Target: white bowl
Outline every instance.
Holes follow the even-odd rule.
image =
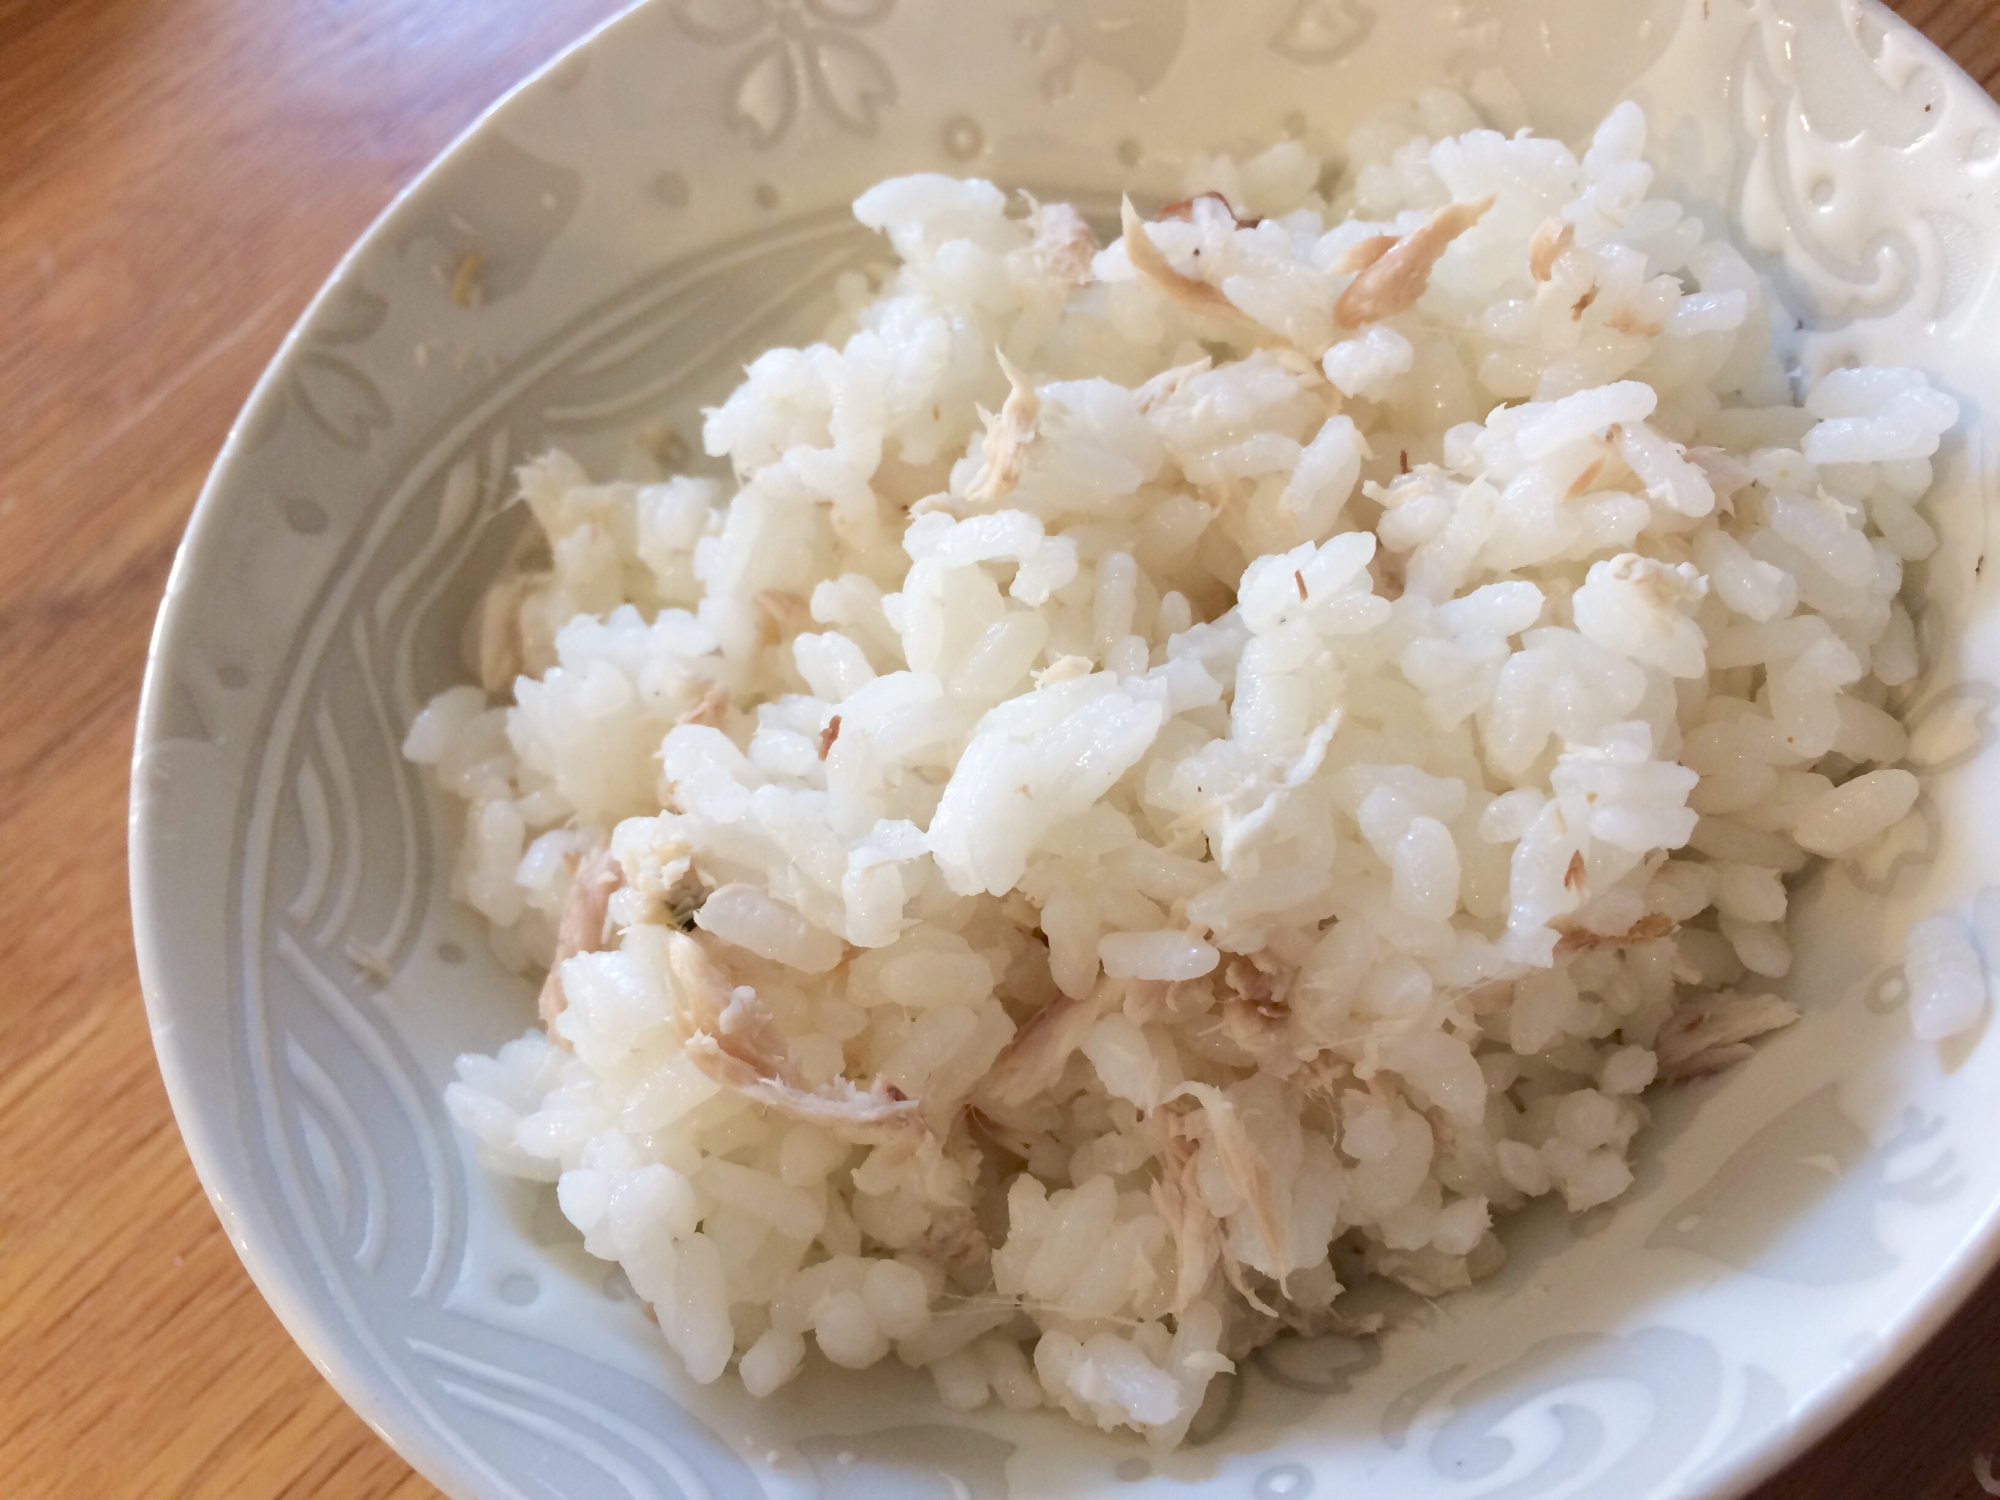
[[[651,0],[599,32],[514,93],[435,164],[353,251],[273,363],[220,457],[174,570],[149,670],[133,779],[134,917],[158,1054],[189,1149],[236,1247],[291,1332],[370,1424],[452,1496],[1091,1497],[1095,1495],[1708,1498],[1739,1493],[1850,1410],[1946,1317],[2000,1253],[2000,1037],[1918,1046],[1898,1001],[1900,934],[1916,915],[1955,910],[2000,957],[1999,755],[1992,748],[2000,626],[1981,580],[2000,407],[2000,112],[1937,52],[1878,7],[1831,0],[1014,0]],[[1662,1097],[1635,1188],[1613,1210],[1516,1222],[1505,1272],[1466,1296],[1407,1305],[1379,1343],[1322,1338],[1267,1350],[1203,1419],[1204,1442],[1164,1460],[1045,1415],[952,1417],[906,1372],[805,1380],[768,1404],[685,1382],[615,1271],[587,1257],[546,1194],[478,1171],[439,1103],[452,1056],[517,1034],[532,1005],[445,893],[450,815],[397,750],[418,701],[456,678],[458,624],[518,521],[495,514],[514,462],[551,440],[602,464],[634,425],[665,416],[685,438],[752,350],[813,329],[835,273],[876,252],[843,205],[876,178],[923,168],[962,172],[1102,206],[1121,188],[1171,196],[1187,153],[1302,132],[1325,143],[1376,102],[1445,82],[1495,102],[1518,90],[1538,127],[1575,138],[1623,95],[1647,105],[1663,175],[1760,258],[1795,313],[1798,362],[1814,371],[1850,358],[1926,367],[1965,402],[1934,513],[1947,544],[1916,576],[1932,673],[1907,696],[1927,832],[1855,881],[1825,878],[1803,903],[1793,993],[1808,1017],[1728,1076]]]

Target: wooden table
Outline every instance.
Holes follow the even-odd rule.
[[[146,640],[174,549],[208,464],[253,380],[313,290],[389,196],[489,100],[618,0],[0,0],[0,703],[0,1296],[0,1493],[6,1500],[312,1496],[327,1500],[412,1500],[436,1494],[349,1412],[279,1327],[244,1274],[189,1167],[156,1073],[133,966],[123,860],[127,761]],[[1974,1455],[2000,1449],[2000,1277],[1888,1391],[1757,1500],[1939,1500],[1980,1495]],[[1906,0],[1904,10],[1990,87],[2000,73],[2000,5],[1993,0]]]

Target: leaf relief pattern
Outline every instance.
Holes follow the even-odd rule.
[[[1357,51],[1371,34],[1376,18],[1375,13],[1357,0],[1295,0],[1269,45],[1272,51],[1286,60],[1303,65],[1327,65]]]
[[[678,29],[697,42],[720,47],[749,46],[731,75],[727,90],[730,126],[762,149],[783,140],[798,120],[807,96],[842,128],[862,136],[876,133],[883,109],[897,101],[895,76],[875,50],[849,33],[874,25],[891,13],[895,0],[674,0],[671,11]]]

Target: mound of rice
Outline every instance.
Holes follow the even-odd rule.
[[[461,1064],[448,1103],[492,1169],[550,1182],[591,1253],[620,1262],[690,1374],[772,1392],[818,1353],[852,1369],[892,1356],[930,1371],[950,1406],[1059,1407],[1080,1421],[1178,1443],[1216,1373],[1281,1330],[1343,1327],[1342,1286],[1376,1275],[1437,1296],[1501,1263],[1495,1219],[1544,1194],[1581,1211],[1619,1197],[1649,1085],[1725,1069],[1796,1013],[1769,989],[1787,970],[1787,877],[1885,845],[1917,796],[1892,692],[1919,670],[1901,575],[1938,544],[1919,507],[1956,406],[1911,369],[1839,369],[1796,401],[1757,274],[1728,242],[1651,189],[1641,111],[1621,105],[1586,150],[1484,130],[1462,100],[1434,94],[1359,131],[1334,197],[1302,145],[1192,165],[1187,199],[1103,249],[1078,213],[935,175],[884,182],[855,205],[901,263],[841,287],[843,314],[822,345],[765,353],[704,429],[736,483],[682,475],[600,485],[558,452],[520,474],[547,553],[497,584],[474,625],[482,679],[428,706],[406,744],[468,808],[456,886],[515,968],[548,967],[540,1030]],[[1926,949],[1934,1026],[1965,1003],[1949,933]]]

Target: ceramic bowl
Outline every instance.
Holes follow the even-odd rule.
[[[1848,1412],[1948,1315],[2000,1251],[2000,1039],[1983,1030],[1942,1048],[1914,1043],[1901,999],[1900,936],[1915,917],[1953,911],[2000,957],[2000,753],[1993,748],[2000,623],[1983,580],[2000,413],[2000,111],[1918,35],[1872,4],[1813,0],[649,0],[573,48],[480,121],[399,200],[344,262],[270,367],[224,449],[174,569],[148,674],[133,779],[133,910],[160,1065],[192,1156],[245,1264],[295,1337],[365,1419],[451,1496],[722,1500],[1395,1495],[1401,1500],[1642,1500],[1738,1494]],[[868,183],[917,169],[973,174],[1089,205],[1173,195],[1187,154],[1300,134],[1329,148],[1364,110],[1429,84],[1464,89],[1499,120],[1578,138],[1621,96],[1647,105],[1662,177],[1714,224],[1729,222],[1790,309],[1792,354],[1808,373],[1850,360],[1923,366],[1965,403],[1932,511],[1946,544],[1912,576],[1930,672],[1903,695],[1921,807],[1853,876],[1819,880],[1797,907],[1799,961],[1787,986],[1807,1017],[1730,1075],[1663,1097],[1631,1192],[1612,1209],[1515,1222],[1507,1269],[1469,1295],[1397,1307],[1385,1337],[1285,1342],[1250,1360],[1204,1413],[1195,1444],[1165,1458],[1045,1415],[951,1416],[908,1371],[805,1378],[768,1404],[684,1381],[615,1269],[587,1257],[546,1191],[480,1172],[439,1102],[454,1053],[493,1047],[528,1023],[532,1000],[445,891],[453,817],[397,750],[416,705],[457,678],[459,625],[519,521],[500,514],[513,464],[551,442],[602,466],[643,423],[685,441],[757,348],[813,332],[837,274],[879,253],[844,207]]]

